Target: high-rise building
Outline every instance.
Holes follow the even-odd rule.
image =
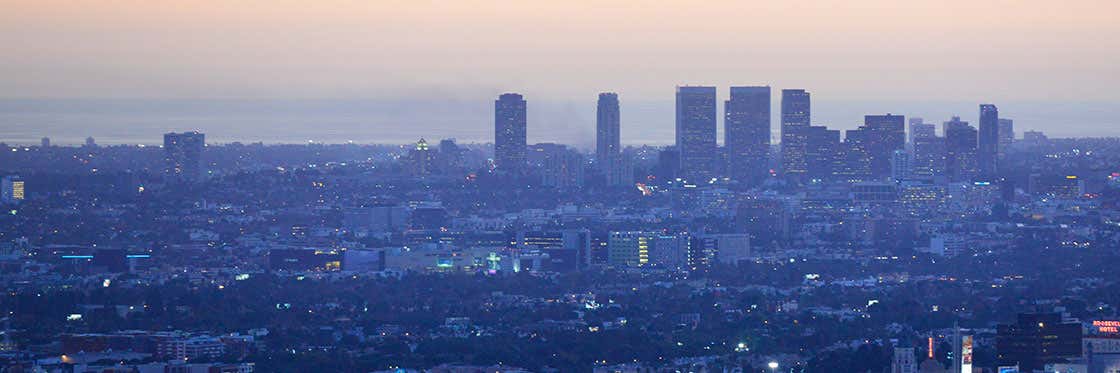
[[[934,123],[925,123],[923,119],[924,118],[912,117],[909,120],[909,143],[915,143],[920,139],[936,137],[936,128]]]
[[[42,137],[40,146],[43,148],[49,148],[51,145],[51,141],[49,137]]]
[[[598,98],[597,109],[597,121],[596,156],[598,169],[604,174],[608,186],[624,186],[632,184],[633,174],[632,160],[622,153],[620,138],[620,106],[617,93],[601,93]]]
[[[933,136],[929,137],[922,137],[916,138],[913,144],[913,154],[911,168],[911,176],[924,179],[931,179],[936,177],[945,176],[946,170],[946,143],[944,137]]]
[[[717,128],[716,87],[690,86],[677,87],[676,98],[676,145],[680,155],[680,174],[687,180],[694,182],[706,182],[715,175],[713,169],[716,158],[717,142],[716,138]]]
[[[891,178],[896,181],[909,179],[912,177],[913,165],[911,154],[905,150],[895,150],[891,157]]]
[[[849,182],[858,182],[867,181],[872,178],[871,174],[870,155],[867,147],[868,141],[868,131],[860,129],[846,131],[844,141],[841,145],[839,155],[840,159],[838,168],[834,173],[842,180]]]
[[[998,155],[999,159],[1005,158],[1007,153],[1014,142],[1015,136],[1013,120],[1006,118],[999,118],[998,123],[999,138],[998,145]]]
[[[995,105],[989,104],[981,104],[980,107],[978,141],[977,156],[979,173],[981,177],[989,179],[996,177],[999,148],[999,116],[998,109]]]
[[[16,204],[22,202],[26,197],[25,183],[21,177],[12,175],[13,176],[6,176],[0,179],[0,202],[8,204]]]
[[[495,101],[495,162],[498,169],[513,173],[519,173],[524,169],[526,162],[527,140],[527,105],[521,94],[506,93],[499,96],[499,99]]]
[[[411,166],[411,170],[412,175],[420,177],[427,176],[431,174],[433,170],[435,157],[433,156],[432,151],[426,141],[422,137],[410,151],[409,155]]]
[[[810,94],[802,89],[786,89],[782,91],[781,114],[781,152],[783,173],[788,176],[800,179],[808,170],[806,156],[806,132],[810,124],[811,113]]]
[[[804,130],[805,134],[805,144],[806,176],[814,180],[821,180],[830,179],[838,167],[840,150],[840,130],[831,130],[824,126],[810,126]]]
[[[904,116],[888,114],[884,115],[865,115],[865,124],[859,130],[864,132],[863,138],[868,158],[872,178],[882,178],[890,175],[891,169],[891,158],[896,150],[903,150],[905,146],[905,137]]]
[[[971,126],[968,122],[961,121],[959,117],[954,116],[950,121],[944,123],[945,142],[946,154],[945,160],[946,164],[946,171],[951,181],[968,181],[978,177],[977,143],[978,134],[976,128]]]
[[[205,135],[196,131],[191,132],[175,133],[168,133],[164,134],[164,145],[165,161],[166,165],[165,172],[170,175],[189,179],[201,176],[202,172],[202,155],[205,144]]]
[[[597,117],[596,126],[597,130],[596,145],[596,159],[600,164],[609,165],[621,151],[620,144],[620,106],[617,93],[600,93],[598,97],[597,108]]]
[[[769,85],[755,87],[730,87],[730,99],[725,102],[725,144],[728,154],[728,173],[732,178],[745,183],[755,184],[765,176],[768,169],[768,159],[771,135],[771,93]]]

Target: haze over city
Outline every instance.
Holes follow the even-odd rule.
[[[231,1],[43,0],[0,3],[0,373],[563,373],[1120,373],[1120,92],[1120,3],[1113,1],[461,1],[257,0]]]
[[[9,1],[0,17],[0,69],[0,137],[15,143],[32,143],[42,136],[54,136],[59,143],[79,143],[87,134],[103,138],[103,143],[143,143],[165,131],[188,127],[210,133],[214,141],[322,142],[395,142],[436,134],[481,142],[487,141],[488,100],[501,92],[520,91],[531,101],[529,138],[590,146],[596,92],[618,91],[625,105],[624,128],[627,144],[672,142],[672,93],[676,85],[765,85],[813,90],[818,105],[813,122],[847,129],[857,127],[864,112],[889,112],[940,120],[956,114],[968,119],[976,102],[998,102],[1014,112],[1020,128],[1046,131],[1056,136],[1116,136],[1120,51],[1119,5],[1109,1],[945,1],[704,2],[669,2],[651,6],[643,2],[467,2],[330,1],[158,2],[132,1]]]

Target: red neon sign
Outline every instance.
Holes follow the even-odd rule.
[[[1099,332],[1104,333],[1120,333],[1120,321],[1112,320],[1094,320],[1092,323],[1093,326],[1097,328]]]

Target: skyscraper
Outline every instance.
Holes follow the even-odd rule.
[[[798,178],[807,172],[806,149],[806,132],[810,124],[810,94],[802,89],[786,89],[782,91],[781,114],[781,150],[783,173],[788,176]]]
[[[598,162],[603,165],[610,165],[612,160],[620,153],[620,107],[617,93],[600,93],[598,98],[597,109],[597,120],[596,157]]]
[[[166,165],[165,172],[170,175],[190,179],[201,176],[202,170],[202,161],[201,157],[205,144],[205,135],[199,132],[170,133],[164,134],[164,145],[165,161]]]
[[[896,150],[903,150],[905,146],[905,137],[904,116],[887,114],[885,115],[865,115],[865,124],[859,129],[865,132],[864,139],[870,167],[871,176],[875,178],[881,178],[891,175],[891,158]]]
[[[831,178],[836,170],[839,161],[840,143],[840,130],[831,130],[824,126],[810,126],[805,129],[806,145],[806,150],[805,157],[807,165],[806,175],[811,179],[822,180]]]
[[[410,151],[409,155],[411,166],[411,173],[415,176],[421,177],[430,175],[432,173],[434,166],[434,157],[430,148],[425,139],[421,138]]]
[[[1013,121],[1012,119],[1003,118],[999,118],[998,123],[999,138],[998,145],[998,155],[999,159],[1003,159],[1006,155],[1014,141],[1015,137]]]
[[[923,118],[911,117],[909,121],[909,143],[916,143],[919,139],[935,137],[936,135],[936,126],[932,123],[924,123]]]
[[[680,172],[683,177],[692,182],[706,182],[714,176],[713,168],[716,157],[716,140],[717,124],[716,87],[689,86],[677,87],[676,100],[676,142],[677,148],[680,153]]]
[[[959,117],[954,117],[949,121],[944,123],[946,158],[945,156],[946,171],[951,181],[967,181],[976,177],[978,173],[977,164],[977,130],[967,122],[961,121]]]
[[[526,163],[527,135],[527,105],[521,94],[506,93],[501,95],[495,102],[495,162],[498,169],[514,173],[522,171]]]
[[[597,108],[597,121],[596,156],[598,168],[606,176],[607,186],[624,186],[632,184],[633,173],[632,162],[621,153],[620,134],[620,106],[617,93],[599,93]]]
[[[931,179],[945,174],[946,160],[946,145],[944,137],[931,136],[915,138],[913,145],[913,160],[911,168],[911,176],[926,179]]]
[[[979,172],[981,177],[988,178],[992,178],[996,176],[999,150],[999,118],[998,109],[995,105],[989,104],[981,104],[980,108],[978,142],[977,155]]]
[[[767,171],[771,132],[770,86],[759,86],[757,87],[730,87],[730,99],[725,102],[725,146],[729,155],[728,172],[731,177],[741,182],[754,183],[764,177]]]

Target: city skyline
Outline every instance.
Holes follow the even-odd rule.
[[[592,106],[590,115],[586,113],[571,113],[574,109],[570,103],[564,105],[564,116],[578,115],[590,117],[591,133],[584,129],[574,129],[561,125],[564,130],[571,130],[557,138],[556,125],[556,119],[546,119],[542,121],[540,117],[556,114],[556,106],[549,107],[549,103],[545,101],[544,107],[545,115],[540,114],[541,109],[529,112],[526,117],[529,123],[526,129],[530,129],[528,139],[528,143],[543,142],[559,142],[569,144],[578,148],[595,152],[597,134],[595,114],[596,109]],[[362,143],[391,144],[410,143],[419,138],[425,137],[434,138],[457,138],[466,142],[481,143],[492,143],[494,139],[493,134],[486,136],[461,137],[459,131],[473,131],[478,132],[486,129],[474,124],[469,128],[458,128],[447,131],[422,131],[417,137],[406,137],[395,140],[356,140],[352,137],[338,138],[337,133],[333,140],[318,140],[312,137],[305,140],[270,140],[259,138],[247,137],[223,138],[218,135],[212,143],[244,142],[289,143],[316,142],[321,143],[340,143],[347,142]],[[16,141],[11,141],[12,136],[6,137],[2,136],[4,131],[0,129],[0,141],[28,146],[39,142],[42,137],[52,139],[54,144],[81,144],[87,137],[85,133],[76,133],[69,131],[62,137],[49,136],[53,131],[49,129],[56,125],[50,125],[46,131],[37,131],[26,128],[11,128],[18,133]],[[638,127],[633,127],[633,122],[650,123],[647,117],[635,120],[627,118],[627,120],[619,120],[620,132],[624,133],[628,131],[640,133],[640,137],[620,136],[620,143],[624,148],[628,146],[644,146],[649,143],[651,147],[676,142],[665,138],[653,139],[641,135],[648,133],[654,133],[665,130],[663,124]],[[719,113],[716,118],[717,128],[717,144],[721,147],[727,146],[728,104],[737,91],[743,92],[753,86],[741,86],[731,85],[725,89],[731,94],[720,94],[718,89],[725,86],[716,86],[716,108]],[[665,102],[640,102],[628,106],[627,111],[635,111],[639,115],[627,115],[634,116],[651,115],[652,112],[660,112],[660,121],[669,121],[664,116],[664,111],[673,108],[664,108]],[[187,125],[171,125],[171,127],[159,127],[150,131],[157,131],[156,136],[162,136],[162,133],[178,131],[200,131],[210,133],[220,133],[229,128],[221,128],[215,131]],[[858,129],[859,125],[848,121],[838,123],[827,120],[813,120],[807,123],[814,125],[822,125],[831,129],[843,130]],[[1068,136],[1068,131],[1057,131],[1057,136],[1053,136],[1054,132],[1043,130],[1054,137],[1059,138],[1067,137],[1074,138],[1113,137],[1105,134],[1082,133],[1075,131],[1074,136]],[[108,141],[98,141],[107,144],[159,144],[158,140],[151,138],[142,138],[138,141],[124,141],[110,136]],[[830,110],[816,111],[817,116],[834,116],[837,109],[846,108],[843,101],[830,103],[825,101],[823,105]],[[886,111],[876,109],[859,113],[858,118],[874,112],[894,112],[907,118],[937,118],[937,116],[918,114],[910,114],[906,112]],[[768,141],[774,144],[781,144],[782,124],[772,124],[768,131],[772,134]],[[781,110],[775,110],[771,109],[771,123],[781,123]],[[1015,125],[1014,129],[1015,133],[1022,133],[1026,131],[1036,131],[1040,129]],[[956,116],[963,118],[970,118],[969,114],[962,114],[953,110],[951,115],[946,115],[944,119],[950,119]],[[1015,122],[1030,122],[1029,116],[1017,116]],[[72,110],[84,106],[88,109],[87,104],[71,102]],[[103,134],[93,131],[87,132],[89,137],[100,138]],[[73,120],[82,116],[78,113],[72,112],[65,115]],[[777,96],[777,109],[781,109],[781,93],[772,93]],[[493,108],[485,114],[489,121],[493,121]],[[1001,125],[1010,125],[1006,118],[997,118]],[[857,116],[855,110],[847,109],[846,115]],[[977,105],[964,103],[954,103],[954,108],[965,105]],[[911,134],[911,127],[906,127],[907,139]],[[573,139],[570,133],[580,133],[580,137]],[[1006,132],[998,141],[1006,143]],[[3,118],[3,109],[11,109],[0,106],[0,118]],[[98,112],[94,116],[105,115],[103,110]],[[782,90],[778,87],[775,91],[800,91],[798,90]],[[734,128],[736,122],[732,118],[731,124]],[[237,108],[233,110],[248,111],[243,108]],[[361,104],[356,101],[351,101],[350,104]],[[544,123],[534,127],[533,123]],[[96,123],[98,118],[89,119]],[[162,109],[168,109],[166,102]],[[40,113],[33,116],[47,116]],[[654,105],[659,107],[651,111]],[[367,113],[375,109],[366,109]],[[365,133],[374,133],[366,129]],[[249,102],[243,102],[247,107]],[[431,106],[436,103],[426,103]],[[540,104],[537,99],[533,102]],[[669,138],[674,135],[668,133]],[[548,133],[543,136],[539,133]],[[304,104],[315,105],[308,102]],[[611,92],[616,96],[619,94]],[[938,105],[935,103],[930,106]]]
[[[1120,96],[1120,2],[1024,0],[613,1],[181,0],[11,0],[0,11],[0,336],[0,372],[86,373],[231,372],[539,372],[948,373],[1120,372]]]

